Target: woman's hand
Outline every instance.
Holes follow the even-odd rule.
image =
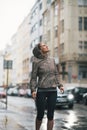
[[[60,87],[60,90],[63,94],[64,92],[64,87],[62,87],[64,86]]]
[[[36,91],[32,92],[32,98],[35,99],[36,99]]]
[[[60,88],[59,88],[62,93],[64,93],[64,88],[62,84],[61,84]]]

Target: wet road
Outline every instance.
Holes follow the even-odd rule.
[[[0,130],[15,130],[13,129],[20,130],[35,130],[34,122],[35,122],[36,111],[34,101],[32,99],[26,98],[20,97],[22,98],[16,97],[8,97],[8,101],[9,107],[8,105],[8,110],[6,110],[0,109]],[[55,110],[54,123],[54,129],[52,130],[87,130],[87,106],[80,104],[75,104],[73,109],[71,110],[65,107],[66,108],[57,109]],[[41,130],[46,130],[46,123],[47,121],[46,114],[45,114],[41,128]]]
[[[57,110],[56,113],[58,114],[55,114],[55,129],[54,130],[87,130],[87,107],[86,106],[82,106],[82,104],[77,105],[76,103],[73,110],[69,110],[64,108],[60,110]],[[60,126],[60,129],[59,128]]]

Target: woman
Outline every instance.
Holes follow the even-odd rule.
[[[54,59],[48,57],[48,55],[49,49],[47,45],[43,43],[38,43],[40,44],[37,44],[33,50],[33,55],[34,53],[35,58],[32,65],[32,72],[31,77],[30,84],[32,95],[32,96],[36,101],[37,110],[36,123],[36,130],[40,130],[40,125],[41,127],[42,120],[44,116],[44,112],[46,105],[47,102],[47,120],[48,118],[47,126],[47,130],[52,130],[53,128],[53,124],[54,112],[56,103],[57,93],[57,88],[56,90],[57,86],[58,86],[61,91],[65,91],[64,90],[63,86],[59,83],[58,78],[58,74]],[[37,91],[36,93],[36,89],[37,87]]]

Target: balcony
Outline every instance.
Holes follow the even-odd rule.
[[[87,62],[87,54],[78,54],[78,61],[83,61]]]
[[[59,56],[61,57],[59,58],[60,62],[71,61],[75,61],[82,62],[80,61],[85,62],[87,62],[87,54],[78,54],[75,53],[71,54],[67,54],[63,55],[65,54]]]

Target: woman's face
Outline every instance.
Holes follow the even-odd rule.
[[[44,54],[50,51],[49,50],[49,49],[47,45],[43,43],[41,43],[40,46],[40,48],[43,54],[44,52]]]

